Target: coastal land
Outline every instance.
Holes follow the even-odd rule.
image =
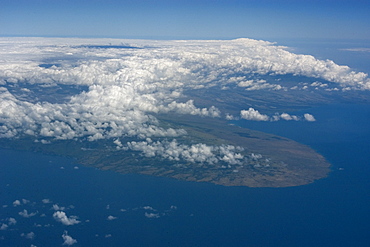
[[[46,144],[37,143],[30,139],[22,138],[15,140],[1,140],[1,147],[27,150],[71,157],[75,159],[77,163],[87,166],[95,167],[102,170],[108,170],[125,174],[132,173],[173,178],[186,181],[207,182],[227,186],[272,187],[282,187],[297,186],[311,183],[328,175],[330,171],[330,165],[323,156],[319,154],[309,147],[287,138],[252,130],[229,124],[226,120],[181,115],[175,116],[162,115],[158,117],[162,126],[185,129],[188,135],[176,138],[180,143],[203,143],[209,145],[232,145],[242,147],[244,155],[254,155],[258,158],[250,159],[241,164],[223,166],[219,164],[199,163],[172,161],[159,157],[145,157],[141,152],[120,150],[112,145],[112,140],[102,140],[93,142],[83,141],[61,140]]]

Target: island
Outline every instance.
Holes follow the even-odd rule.
[[[161,157],[145,157],[141,152],[120,150],[111,144],[113,140],[101,140],[96,142],[65,140],[54,141],[50,144],[41,144],[31,139],[23,138],[12,140],[1,140],[1,147],[29,150],[50,154],[67,156],[74,158],[76,162],[83,165],[125,174],[131,173],[167,177],[185,181],[206,182],[226,186],[273,187],[284,187],[304,185],[326,177],[330,171],[330,165],[323,156],[319,154],[309,147],[284,137],[243,128],[229,123],[225,120],[213,118],[204,118],[186,115],[162,115],[157,116],[162,126],[186,129],[187,135],[177,138],[179,142],[203,143],[210,145],[232,145],[242,147],[244,154],[253,155],[247,162],[241,164],[229,165],[175,161],[168,160]]]

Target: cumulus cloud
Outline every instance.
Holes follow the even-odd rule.
[[[9,217],[11,218],[6,219],[8,220],[8,224],[11,225],[15,225],[17,222],[15,218]]]
[[[117,219],[117,217],[110,215],[107,217],[107,221],[108,219],[109,221]]]
[[[308,55],[298,55],[290,52],[285,48],[269,42],[249,39],[242,39],[223,41],[167,41],[155,42],[155,47],[152,41],[135,41],[131,46],[143,49],[99,49],[95,46],[85,46],[92,43],[99,45],[105,44],[107,40],[39,38],[0,38],[2,48],[0,54],[0,138],[28,136],[41,143],[48,144],[56,140],[83,140],[94,141],[111,138],[119,149],[140,151],[147,157],[158,155],[171,160],[183,159],[188,162],[226,162],[234,165],[243,159],[241,154],[224,147],[213,147],[202,144],[186,145],[167,141],[187,134],[186,130],[163,127],[155,114],[177,114],[207,117],[221,117],[221,111],[213,105],[203,106],[201,102],[187,98],[186,92],[216,86],[225,89],[232,85],[248,90],[292,90],[294,86],[284,87],[282,83],[273,82],[263,79],[250,78],[246,75],[279,75],[290,74],[323,79],[333,83],[336,87],[328,87],[327,83],[317,82],[301,86],[302,90],[312,87],[327,90],[370,90],[370,80],[366,73],[356,72],[345,66],[340,66],[329,60],[320,60]],[[240,111],[240,118],[257,121],[298,120],[302,118],[285,113],[268,116],[252,108]],[[42,88],[68,86],[75,88],[63,100],[46,98],[40,99],[41,95],[29,97],[33,92],[32,87]],[[315,117],[305,114],[304,119],[311,122]],[[148,142],[147,138],[162,139],[157,142]],[[232,119],[232,115],[227,115],[227,119]],[[18,199],[14,207],[21,203]],[[14,91],[16,87],[20,88],[18,92]],[[113,43],[122,41],[112,40]]]
[[[37,212],[27,213],[29,212],[25,209],[17,214],[19,214],[19,215],[25,218],[29,218],[34,216],[38,213]]]
[[[298,121],[302,120],[302,117],[297,116],[286,113],[276,113],[275,115],[269,116],[265,114],[261,114],[258,110],[255,110],[254,108],[250,108],[247,110],[243,110],[240,112],[240,116],[242,119],[254,121],[277,121],[281,120],[290,121]],[[303,118],[307,121],[316,121],[313,115],[307,113],[303,115]],[[232,120],[236,118],[230,115],[227,115],[226,118],[228,120]]]
[[[31,233],[22,233],[21,236],[27,239],[34,239],[36,235],[35,234],[34,232],[29,232]]]
[[[157,213],[151,213],[145,212],[144,216],[145,214],[145,217],[150,218],[158,218],[161,216]]]
[[[0,230],[7,230],[8,229],[8,225],[4,223],[3,222],[0,228]]]
[[[58,211],[53,214],[53,218],[57,221],[62,223],[64,225],[68,225],[66,226],[73,225],[80,223],[80,221],[78,221],[76,216],[74,216],[68,217],[65,212],[61,211]]]
[[[310,122],[315,121],[316,121],[316,120],[313,115],[307,113],[305,114],[304,115],[305,120]]]
[[[65,207],[61,206],[60,206],[57,204],[53,204],[52,209],[56,211],[61,211],[65,210]]]
[[[42,203],[47,204],[52,203],[50,199],[42,199]]]
[[[262,79],[256,80],[246,80],[245,81],[243,77],[241,81],[237,84],[237,86],[246,88],[245,89],[245,90],[250,91],[265,89],[277,90],[281,90],[285,88],[278,84],[273,84],[267,83],[267,81]]]
[[[65,231],[62,236],[63,240],[64,240],[63,245],[71,246],[72,245],[78,242],[77,241],[77,240],[72,238],[70,235],[69,236],[67,231]]]
[[[144,206],[143,209],[147,210],[156,211],[153,207],[149,206]]]
[[[268,121],[269,119],[270,118],[266,115],[260,113],[259,111],[252,108],[247,109],[249,110],[242,110],[240,113],[240,117],[243,119],[257,121]]]
[[[242,164],[244,157],[241,153],[243,150],[243,148],[230,145],[212,146],[200,143],[191,145],[179,144],[176,140],[168,141],[167,140],[154,142],[150,138],[145,141],[138,142],[134,141],[130,142],[127,142],[127,148],[134,151],[140,151],[147,157],[161,156],[162,157],[174,161],[179,161],[183,160],[194,163],[204,163],[213,164],[221,162],[225,162],[229,164]]]
[[[21,202],[19,200],[15,200],[13,203],[13,206],[17,206],[21,205]]]
[[[22,199],[22,203],[25,204],[31,203],[30,202],[30,201],[26,199]]]

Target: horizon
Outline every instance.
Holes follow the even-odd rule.
[[[111,38],[176,40],[189,39],[207,40],[212,39],[234,39],[240,37],[269,40],[282,39],[329,39],[370,40],[370,5],[368,0],[361,1],[333,0],[318,1],[284,0],[243,1],[239,0],[227,1],[223,0],[177,1],[160,0],[156,1],[147,0],[143,1],[93,0],[88,2],[81,0],[74,1],[18,0],[4,0],[0,12],[0,36],[49,37],[56,37]]]

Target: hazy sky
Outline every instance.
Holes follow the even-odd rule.
[[[245,0],[112,0],[0,0],[0,36],[65,36],[139,38],[170,39],[225,39],[243,37],[268,39],[281,38],[317,38],[350,39],[370,39],[370,0]]]

